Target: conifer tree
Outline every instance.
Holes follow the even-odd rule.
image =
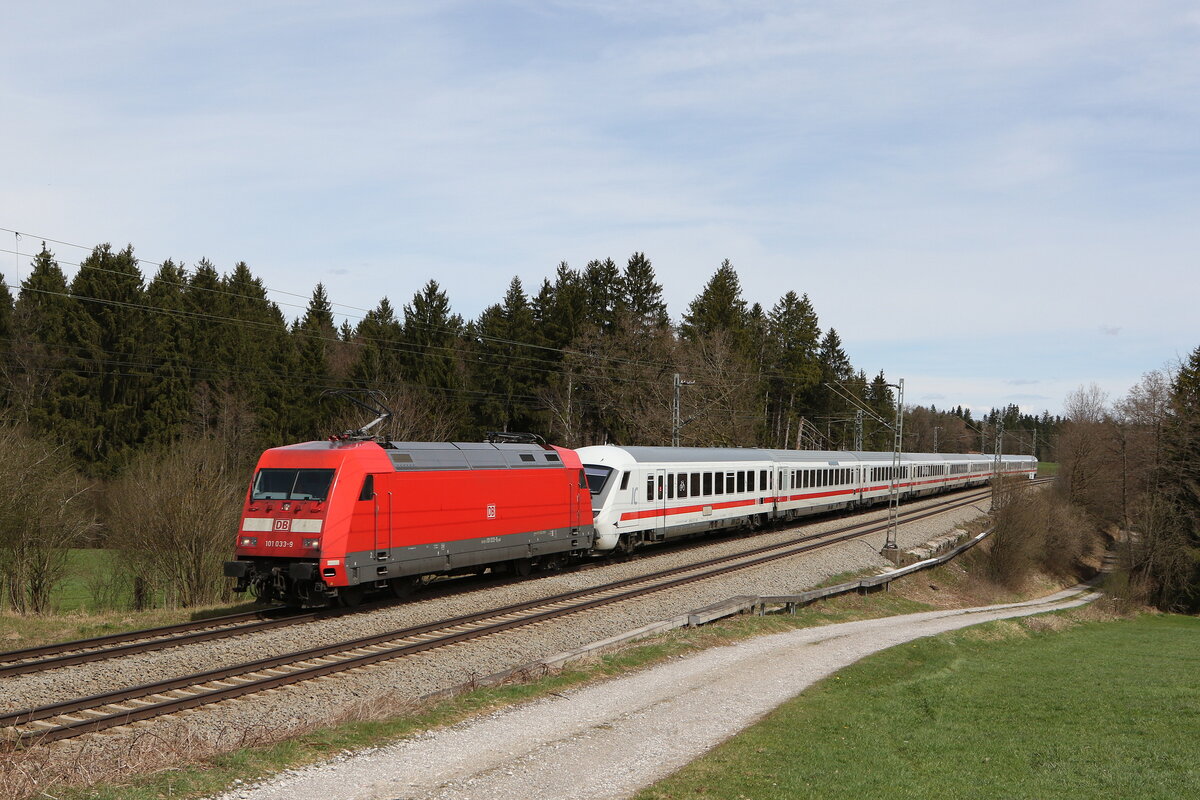
[[[334,348],[338,341],[331,305],[323,283],[317,283],[304,315],[292,325],[292,368],[288,372],[288,377],[292,411],[285,427],[285,434],[288,438],[305,439],[323,438],[327,433],[332,416],[340,411],[322,403],[322,392],[335,387],[332,367]]]
[[[148,396],[144,417],[145,437],[148,444],[165,444],[174,441],[180,434],[191,415],[193,387],[191,364],[187,363],[188,337],[191,321],[183,315],[187,282],[186,271],[169,259],[164,261],[146,289],[146,303],[160,312],[150,314],[146,319],[147,353],[152,374],[147,384]]]
[[[562,349],[570,346],[589,319],[589,301],[582,277],[565,262],[560,262],[557,268],[554,283],[545,280],[538,294],[531,303],[538,335],[542,344],[549,347]]]
[[[206,259],[202,258],[187,278],[187,285],[181,299],[181,305],[186,319],[183,345],[186,363],[196,368],[197,382],[194,390],[203,395],[216,395],[224,388],[236,363],[227,345],[234,334],[229,326],[216,317],[223,316],[227,301],[222,295],[221,277],[214,266]]]
[[[448,296],[435,280],[429,280],[403,309],[404,316],[402,338],[405,348],[402,358],[405,378],[415,383],[449,394],[459,394],[463,386],[463,370],[462,357],[464,324],[460,315],[453,313]]]
[[[609,258],[602,261],[594,260],[588,263],[582,275],[582,283],[586,298],[586,304],[589,322],[606,332],[611,331],[623,306],[624,287],[620,271],[613,259]]]
[[[769,410],[774,446],[787,447],[798,416],[811,416],[811,411],[805,407],[805,401],[819,384],[822,376],[821,363],[819,359],[820,329],[817,316],[807,295],[799,296],[793,291],[788,291],[774,306],[768,318],[768,329],[764,340],[769,342],[768,380]]]
[[[401,352],[403,330],[387,297],[383,297],[376,308],[368,312],[354,329],[352,337],[357,349],[356,357],[351,370],[352,383],[357,387],[384,391],[402,379],[401,361],[404,356]]]
[[[885,421],[890,425],[895,418],[895,395],[888,383],[882,369],[867,386],[865,398],[868,405],[878,417]],[[891,429],[881,423],[867,425],[870,433],[864,440],[870,442],[870,449],[882,451],[892,450],[893,439]]]
[[[638,326],[664,328],[669,324],[666,304],[663,299],[661,285],[657,282],[653,266],[643,252],[635,252],[629,259],[622,277],[622,285],[624,292],[623,304]]]
[[[1160,480],[1165,498],[1168,518],[1163,523],[1176,530],[1180,546],[1186,548],[1191,571],[1182,587],[1168,587],[1174,590],[1174,597],[1159,606],[1193,610],[1200,606],[1200,347],[1196,347],[1181,365],[1171,386],[1168,416],[1164,428],[1163,476]]]
[[[141,427],[148,374],[144,367],[149,313],[145,304],[143,278],[130,245],[118,252],[106,244],[97,246],[82,263],[69,289],[77,312],[67,320],[67,345],[72,366],[61,387],[72,406],[69,418],[64,420],[65,434],[76,450],[76,455],[96,472],[116,472],[145,434]]]
[[[432,407],[432,414],[426,417],[430,429],[442,438],[453,436],[461,438],[477,435],[469,426],[469,407],[467,395],[465,326],[460,315],[453,313],[448,295],[435,280],[429,280],[403,309],[402,348],[400,355],[403,378],[412,386],[421,387],[423,394],[414,395],[415,401]]]
[[[211,324],[219,342],[217,353],[225,378],[217,389],[219,418],[211,421],[225,438],[246,439],[246,451],[287,442],[292,399],[303,392],[291,376],[294,364],[287,324],[279,307],[268,299],[265,287],[245,262],[238,262],[230,274],[221,278],[218,285],[211,284],[215,271],[204,273],[204,287],[212,286],[217,293],[203,292],[207,296],[220,298],[219,314],[224,320]]]
[[[6,283],[3,273],[0,273],[0,366],[0,383],[0,415],[8,409],[11,391],[7,372],[11,364],[11,357],[13,330],[12,324],[13,310],[13,298]]]
[[[0,364],[9,393],[12,415],[16,421],[26,423],[39,433],[52,433],[60,430],[64,415],[69,413],[67,399],[61,388],[68,366],[66,335],[67,320],[71,317],[73,304],[68,295],[66,278],[53,255],[44,245],[32,263],[32,269],[21,285],[13,316],[13,342],[6,361]]]
[[[685,340],[694,341],[718,331],[730,333],[742,343],[747,322],[747,303],[743,297],[739,279],[731,262],[727,258],[709,280],[699,295],[690,303],[680,326],[680,332]]]
[[[513,277],[502,304],[486,308],[474,327],[476,341],[474,368],[475,386],[484,396],[478,407],[480,425],[482,429],[537,432],[538,425],[534,408],[535,383],[544,373],[546,362],[539,357],[538,351],[521,345],[534,339],[534,323],[533,312],[518,277]]]
[[[0,273],[0,353],[6,352],[12,335],[13,298],[6,283],[3,273]]]

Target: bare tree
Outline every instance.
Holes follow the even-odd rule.
[[[1060,464],[1059,485],[1071,501],[1083,505],[1103,517],[1113,518],[1115,509],[1119,509],[1119,482],[1115,470],[1110,469],[1111,453],[1108,443],[1111,433],[1111,423],[1106,406],[1107,396],[1095,383],[1068,394],[1064,404],[1066,420],[1058,437],[1057,450]]]
[[[222,573],[222,563],[230,557],[237,532],[237,524],[248,475],[236,466],[226,445],[214,438],[187,439],[165,450],[142,453],[113,484],[108,494],[109,543],[122,551],[122,561],[132,572],[136,582],[163,596],[168,606],[190,607],[229,599],[231,593]]]
[[[16,426],[0,426],[0,451],[5,455],[0,467],[0,566],[4,594],[13,609],[21,613],[43,614],[51,610],[51,593],[65,575],[70,548],[82,545],[95,525],[95,516],[91,506],[91,485],[84,481],[75,470],[63,446],[51,446],[30,436]]]

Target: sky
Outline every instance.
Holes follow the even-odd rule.
[[[145,262],[211,260],[222,272],[245,260],[291,317],[321,281],[339,313],[353,322],[386,295],[399,308],[432,277],[444,287],[456,312],[469,319],[500,298],[514,275],[533,293],[561,260],[581,269],[591,259],[647,253],[676,321],[725,258],[736,266],[746,299],[769,308],[788,290],[809,294],[824,328],[836,327],[854,366],[905,380],[907,403],[983,410],[1015,403],[1028,412],[1060,413],[1066,393],[1093,382],[1117,399],[1142,377],[1200,346],[1200,7],[1191,2],[754,2],[505,1],[485,2],[3,2],[6,35],[0,48],[0,272],[15,285],[45,238],[86,246],[130,243]],[[88,251],[50,242],[67,273]]]

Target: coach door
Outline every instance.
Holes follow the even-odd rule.
[[[774,516],[778,517],[779,511],[779,502],[781,498],[785,493],[787,469],[782,467],[776,470],[776,481],[773,492],[773,502]]]
[[[655,517],[654,515],[655,526],[653,532],[653,539],[662,540],[666,534],[667,511],[666,490],[666,469],[657,469],[655,473],[655,482],[656,492],[654,501]]]

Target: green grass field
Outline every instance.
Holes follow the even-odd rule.
[[[1038,477],[1053,477],[1057,475],[1059,466],[1057,462],[1039,462],[1037,473]]]
[[[52,603],[56,611],[63,613],[78,611],[96,611],[111,607],[114,602],[121,607],[128,607],[130,599],[127,587],[112,586],[117,552],[103,549],[72,549],[69,554],[67,573],[62,583],[57,586],[52,596]],[[106,586],[112,587],[105,591]]]
[[[1084,623],[1063,631],[1031,633],[1019,622],[1001,622],[900,646],[862,661],[789,702],[760,723],[639,796],[640,800],[675,798],[1016,798],[1095,797],[1147,800],[1200,796],[1200,682],[1200,618],[1143,616],[1132,620]]]

